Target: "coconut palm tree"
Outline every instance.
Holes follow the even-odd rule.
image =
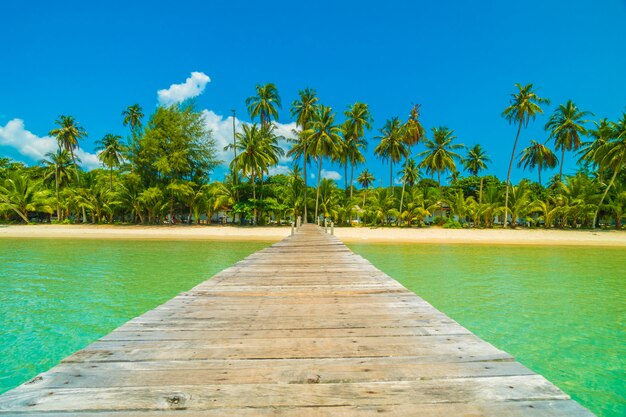
[[[431,175],[436,172],[439,187],[441,188],[441,174],[447,171],[454,172],[457,170],[455,161],[462,157],[454,151],[465,148],[462,144],[454,144],[453,142],[456,138],[454,131],[446,127],[438,127],[432,129],[433,139],[425,138],[424,145],[427,149],[419,154],[423,159],[419,166],[426,169],[427,174]]]
[[[363,205],[364,209],[366,196],[368,188],[374,183],[375,179],[375,178],[372,173],[369,172],[368,169],[364,169],[359,176],[358,175],[357,181],[361,186],[364,190]]]
[[[581,145],[581,136],[587,133],[586,129],[584,126],[588,121],[582,119],[592,113],[585,111],[581,111],[570,99],[565,105],[561,104],[555,111],[544,128],[550,131],[550,138],[554,139],[556,150],[561,150],[562,153],[560,166],[559,177],[562,181],[562,176],[565,153],[565,151],[576,151]]]
[[[61,187],[69,183],[73,174],[73,163],[70,154],[66,151],[62,149],[58,149],[55,153],[50,152],[45,155],[48,159],[44,159],[40,162],[46,167],[43,178],[45,182],[54,176],[55,188],[55,192],[57,203],[57,220],[61,221],[60,190]]]
[[[599,148],[613,138],[614,132],[614,126],[607,118],[603,118],[598,122],[594,120],[595,129],[588,130],[588,134],[592,139],[591,141],[583,142],[579,150],[580,157],[577,163],[587,166],[591,165],[594,169],[598,168],[597,162],[598,162],[596,153]],[[601,178],[602,171],[600,171],[599,173]]]
[[[144,115],[142,107],[138,104],[135,104],[128,107],[122,112],[123,120],[123,126],[129,126],[133,135],[137,134],[141,130],[142,126],[142,119]]]
[[[491,161],[486,153],[480,144],[477,144],[472,147],[468,149],[466,156],[461,161],[464,167],[464,169],[476,177],[482,171],[487,169],[487,163]],[[482,204],[482,195],[484,180],[483,176],[481,178],[479,190],[479,200],[478,205]]]
[[[87,133],[72,116],[61,115],[55,122],[58,127],[50,131],[48,135],[56,137],[60,149],[64,149],[70,153],[73,162],[76,168],[76,158],[74,152],[75,149],[79,148],[79,140],[86,137]],[[78,169],[76,169],[77,184],[79,182]]]
[[[251,125],[247,124],[243,124],[243,132],[237,133],[237,147],[239,151],[236,159],[231,162],[231,169],[235,172],[239,169],[245,175],[250,176],[255,204],[253,222],[256,225],[257,217],[256,188],[256,180],[260,177],[262,182],[263,173],[267,172],[270,166],[276,165],[284,152],[278,145],[277,138],[273,132],[273,125],[267,128],[259,127],[256,123]]]
[[[316,91],[307,87],[306,89],[299,91],[299,99],[294,101],[292,105],[291,112],[292,117],[296,118],[296,125],[302,129],[298,133],[298,137],[296,145],[288,152],[287,156],[293,156],[297,158],[302,157],[303,161],[304,203],[304,222],[307,223],[307,167],[310,162],[310,156],[308,150],[309,145],[307,140],[310,135],[302,133],[310,129],[313,120],[317,109],[318,99],[316,95]]]
[[[345,111],[346,122],[344,126],[344,133],[346,141],[346,151],[347,161],[350,165],[350,198],[353,198],[354,166],[365,161],[362,151],[366,148],[367,143],[364,137],[364,133],[366,129],[371,129],[371,124],[373,123],[373,119],[371,115],[367,103],[356,102]]]
[[[322,163],[324,157],[334,157],[341,142],[341,128],[334,124],[335,115],[330,107],[320,105],[315,113],[311,127],[306,134],[309,135],[309,151],[312,157],[316,159],[318,164],[315,217],[316,220],[318,215],[319,201],[320,183],[321,179]]]
[[[398,117],[393,117],[392,119],[388,119],[385,124],[380,130],[381,136],[376,137],[381,141],[375,148],[374,152],[379,158],[389,161],[390,177],[390,190],[393,191],[393,164],[398,162],[407,155],[408,150],[404,140],[404,134],[401,122]]]
[[[549,168],[551,169],[555,168],[558,163],[558,159],[551,149],[544,144],[531,140],[531,145],[524,149],[520,154],[520,159],[518,163],[518,167],[524,167],[524,169],[534,169],[536,166],[538,170],[538,183],[542,185],[541,176],[541,171]]]
[[[527,127],[530,120],[534,120],[538,114],[544,113],[540,106],[542,104],[549,104],[549,100],[538,96],[533,90],[533,84],[527,84],[525,87],[518,83],[514,85],[519,89],[516,93],[512,94],[509,106],[503,111],[502,116],[511,124],[517,124],[518,126],[507,174],[505,197],[504,227],[506,227],[508,219],[508,201],[511,172],[516,153],[516,147],[518,142],[522,127]]]
[[[405,168],[407,168],[408,163],[411,152],[411,147],[418,144],[423,137],[425,132],[423,127],[419,119],[420,113],[420,105],[416,103],[411,110],[408,120],[403,127],[403,140],[407,148]],[[403,180],[403,184],[400,202],[400,211],[402,214],[406,185],[406,181]]]
[[[102,162],[104,166],[108,167],[110,172],[110,178],[109,191],[112,191],[113,175],[113,168],[121,165],[123,161],[123,147],[120,141],[121,140],[121,136],[108,133],[104,136],[102,140],[97,142],[97,146],[96,150],[100,151],[97,158]]]
[[[604,201],[609,190],[614,184],[618,174],[626,167],[626,113],[623,113],[622,117],[618,122],[613,124],[613,139],[600,146],[596,152],[596,160],[601,169],[610,169],[614,171],[611,179],[605,189],[595,211],[591,228],[595,228],[596,223],[600,209]]]
[[[49,213],[53,213],[53,209],[50,205],[51,200],[47,191],[38,180],[31,179],[26,173],[14,172],[0,184],[0,202],[7,206],[22,218],[27,223],[29,222],[28,218],[28,214],[33,211]]]
[[[268,83],[268,84],[256,86],[256,95],[247,98],[245,102],[249,113],[252,119],[259,117],[261,122],[262,127],[266,128],[271,123],[272,119],[278,120],[278,113],[277,108],[281,108],[281,100],[276,86],[272,83]]]

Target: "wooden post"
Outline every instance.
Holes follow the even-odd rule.
[[[294,222],[291,222],[291,235],[292,237],[295,233],[294,228]]]
[[[297,216],[297,221],[296,225],[298,229],[300,228],[302,224],[302,223],[301,219],[302,220],[301,216]]]
[[[334,235],[334,222],[331,221],[331,235]]]

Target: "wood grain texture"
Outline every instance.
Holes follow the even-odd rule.
[[[0,396],[0,416],[15,415],[68,417],[105,416],[149,417],[154,416],[337,416],[447,416],[580,417],[593,415],[544,378],[515,361],[510,355],[485,342],[349,250],[345,245],[316,226],[306,224],[293,236],[253,254],[202,283],[113,331],[30,381]]]

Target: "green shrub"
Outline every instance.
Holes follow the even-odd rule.
[[[443,228],[452,229],[459,229],[463,227],[461,223],[451,218],[449,218],[445,223],[443,226]]]

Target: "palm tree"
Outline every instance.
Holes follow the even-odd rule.
[[[372,173],[369,172],[368,169],[364,169],[358,177],[357,182],[364,188],[363,207],[364,209],[365,204],[366,192],[369,188],[374,182],[375,178]]]
[[[419,120],[420,112],[420,104],[415,104],[410,113],[408,121],[403,127],[403,140],[407,148],[407,152],[405,166],[405,170],[408,166],[409,156],[411,152],[411,147],[418,144],[423,137],[425,132],[424,129]],[[400,213],[402,213],[403,207],[405,190],[406,186],[406,181],[403,181],[403,185],[402,190],[400,204]]]
[[[112,191],[113,173],[113,167],[119,167],[123,160],[122,152],[123,148],[120,142],[121,136],[110,134],[106,134],[101,141],[98,141],[96,150],[101,151],[98,155],[98,157],[103,164],[110,169],[110,182],[109,191]]]
[[[142,119],[144,115],[142,107],[138,104],[135,104],[128,107],[122,113],[124,126],[129,126],[133,135],[134,136],[142,127]]]
[[[318,167],[315,214],[315,220],[318,215],[320,186],[321,177],[322,163],[323,157],[331,157],[336,154],[337,148],[341,141],[341,128],[334,124],[335,115],[330,107],[320,105],[315,113],[311,128],[303,134],[308,135],[309,147],[309,151],[312,157],[317,159]]]
[[[400,203],[400,213],[404,212],[403,211],[403,207],[404,197],[406,185],[413,187],[419,179],[420,175],[420,171],[419,167],[413,158],[407,158],[406,162],[402,170],[398,174],[401,178],[403,185]]]
[[[471,148],[469,148],[466,157],[462,159],[462,162],[465,170],[472,174],[473,176],[477,176],[482,171],[487,169],[487,163],[491,161],[486,153],[480,144],[477,144]],[[482,204],[482,195],[484,180],[483,176],[481,178],[479,192],[479,200],[478,205]]]
[[[544,144],[539,143],[531,139],[531,145],[522,150],[520,160],[518,163],[518,167],[524,166],[524,169],[531,169],[538,168],[538,183],[542,185],[541,176],[541,171],[550,168],[550,169],[555,168],[558,163],[558,159],[557,158],[550,148],[549,148]]]
[[[0,184],[0,201],[14,211],[27,223],[29,222],[28,217],[29,212],[35,211],[49,213],[53,212],[50,202],[48,191],[43,188],[41,182],[32,179],[25,173],[16,172],[12,174]]]
[[[597,157],[596,153],[599,148],[613,138],[614,132],[614,126],[607,118],[603,118],[598,122],[594,121],[595,129],[588,131],[588,135],[593,139],[592,141],[584,142],[580,145],[579,152],[580,157],[577,163],[587,166],[591,165],[595,168],[597,168]],[[600,179],[602,173],[600,170]]]
[[[407,148],[404,139],[402,125],[398,117],[394,117],[387,120],[383,128],[380,129],[381,136],[376,137],[382,141],[375,148],[374,153],[382,159],[384,160],[388,160],[390,165],[390,190],[393,191],[393,164],[400,161],[404,157],[407,155]]]
[[[277,138],[273,133],[273,125],[267,128],[259,127],[256,123],[251,125],[243,124],[243,132],[237,133],[237,147],[239,152],[236,159],[231,162],[231,169],[235,172],[240,169],[244,176],[249,174],[253,189],[253,198],[255,202],[253,224],[257,222],[256,183],[257,177],[262,177],[269,167],[277,164],[284,151],[277,145]]]
[[[53,176],[55,183],[55,192],[57,203],[57,220],[60,221],[61,219],[60,194],[59,196],[60,189],[63,185],[69,183],[72,172],[72,162],[70,154],[66,151],[62,149],[58,149],[55,153],[50,152],[45,155],[48,159],[41,160],[42,164],[47,167],[46,171],[43,178],[46,181]]]
[[[437,174],[438,184],[441,189],[441,174],[447,171],[453,172],[457,170],[455,160],[460,160],[460,155],[453,151],[464,148],[463,144],[454,144],[453,142],[457,137],[453,135],[454,131],[446,127],[438,127],[432,129],[433,139],[425,138],[424,145],[427,149],[418,155],[423,157],[420,167],[425,168],[428,175]]]
[[[356,102],[345,111],[346,122],[344,126],[344,132],[346,140],[346,150],[347,162],[349,162],[351,167],[350,176],[350,198],[354,197],[353,196],[354,168],[356,164],[363,163],[365,159],[361,151],[366,148],[366,142],[364,138],[364,133],[365,129],[370,129],[373,119],[371,115],[367,103]]]
[[[565,151],[577,150],[581,145],[580,135],[586,135],[587,131],[583,125],[589,121],[582,119],[586,116],[591,114],[589,111],[580,111],[571,99],[565,105],[561,104],[555,111],[544,128],[550,131],[550,138],[554,138],[556,150],[561,150],[562,154],[560,166],[559,177],[562,181],[562,176],[565,153]]]
[[[64,149],[70,153],[73,162],[76,168],[76,159],[74,153],[74,149],[79,148],[79,140],[87,136],[87,133],[72,116],[61,115],[55,122],[58,127],[50,131],[48,135],[56,137],[60,149]],[[78,169],[76,169],[76,174],[77,182],[79,182]]]
[[[596,160],[601,169],[609,169],[613,170],[613,175],[602,196],[595,211],[591,228],[595,228],[596,223],[600,209],[604,201],[609,190],[613,185],[617,176],[626,166],[626,113],[623,113],[622,117],[618,122],[613,124],[613,135],[614,139],[607,142],[599,147],[596,153]]]
[[[318,100],[315,90],[308,88],[299,91],[299,99],[293,102],[291,110],[291,115],[296,118],[296,123],[301,129],[298,135],[298,143],[288,152],[288,156],[294,156],[297,158],[302,156],[303,160],[304,203],[304,222],[307,223],[307,167],[310,161],[308,150],[309,145],[307,140],[309,136],[301,133],[310,129],[310,128],[316,112]]]
[[[265,129],[270,123],[272,119],[278,120],[278,113],[277,108],[281,108],[281,100],[276,86],[272,83],[268,83],[268,84],[256,86],[257,95],[247,98],[245,102],[251,118],[259,117],[262,125]]]
[[[533,84],[529,84],[523,87],[520,83],[514,85],[519,91],[511,95],[510,105],[502,112],[503,117],[511,124],[517,124],[518,128],[507,173],[505,200],[504,227],[506,227],[508,218],[508,202],[510,179],[511,172],[516,153],[516,147],[518,142],[522,127],[527,127],[530,120],[534,120],[537,114],[544,113],[539,104],[549,104],[549,100],[538,96],[533,90]]]

